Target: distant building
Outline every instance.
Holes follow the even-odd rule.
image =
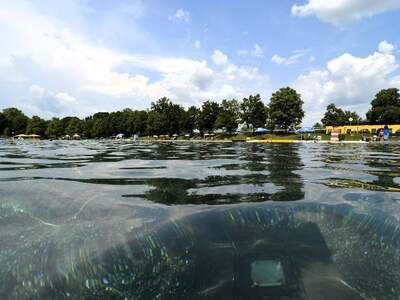
[[[385,124],[380,124],[382,125],[357,125],[333,126],[326,126],[325,128],[326,134],[330,134],[333,130],[337,130],[341,133],[339,134],[360,133],[371,133],[371,134],[375,133],[380,129],[384,128]],[[389,129],[393,134],[399,131],[400,131],[400,124],[396,124],[390,125],[388,124]]]

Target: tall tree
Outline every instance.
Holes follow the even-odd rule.
[[[218,103],[217,102],[209,101],[205,101],[202,106],[202,108],[199,117],[199,128],[201,132],[206,132],[211,133],[215,128],[215,124],[218,117],[220,111],[220,107]]]
[[[269,118],[273,127],[282,129],[287,130],[300,124],[304,117],[303,102],[300,95],[293,89],[289,87],[282,88],[273,94],[270,101],[269,106]]]
[[[343,125],[352,125],[359,124],[361,122],[361,118],[356,112],[348,111],[344,111],[344,120]]]
[[[217,129],[218,128],[225,128],[225,130],[229,133],[231,133],[235,131],[238,127],[239,122],[240,118],[240,106],[239,102],[235,99],[231,99],[233,100],[223,100],[220,107],[220,112],[218,116],[215,124]]]
[[[90,130],[90,135],[93,137],[99,138],[104,137],[102,138],[109,137],[113,133],[111,128],[110,128],[108,120],[110,114],[107,112],[99,112],[94,114],[91,120],[86,121],[91,123]],[[88,127],[86,130],[89,129]]]
[[[57,138],[62,136],[63,134],[63,129],[61,121],[59,118],[53,118],[48,122],[47,126],[46,135],[51,138]]]
[[[158,132],[158,134],[167,134],[171,135],[176,133],[180,133],[182,130],[183,123],[182,123],[184,111],[183,107],[177,104],[172,103],[170,99],[164,97],[155,102],[151,103],[151,112],[152,112],[150,120],[150,130],[153,131]]]
[[[18,134],[25,133],[28,120],[28,118],[23,112],[16,108],[7,108],[3,110],[3,114],[5,117],[7,121],[7,127],[9,134],[14,135]]]
[[[47,122],[43,119],[37,116],[34,116],[28,120],[27,125],[26,133],[29,134],[38,134],[36,135],[44,136],[46,132],[47,126]]]
[[[183,128],[185,131],[186,132],[190,134],[193,134],[194,128],[195,130],[198,126],[199,117],[200,113],[200,109],[194,106],[191,106],[185,111],[183,119]]]
[[[371,109],[367,113],[367,119],[370,123],[375,124],[400,124],[400,96],[399,89],[395,88],[390,88],[382,90],[376,94],[375,98],[371,101]]]
[[[324,116],[321,121],[324,125],[325,126],[339,126],[343,125],[344,120],[345,116],[344,111],[340,108],[336,107],[336,105],[332,103],[327,106]]]
[[[244,98],[240,106],[242,111],[241,120],[248,125],[251,125],[254,129],[258,127],[264,127],[266,123],[267,119],[267,108],[263,103],[259,94],[255,95],[255,96],[251,95],[247,98]]]
[[[2,112],[0,112],[0,135],[3,134],[4,131],[7,127],[7,120],[6,118]]]
[[[160,113],[156,111],[151,110],[148,114],[147,124],[147,128],[146,130],[149,135],[155,135],[166,134],[167,132],[164,126],[163,126],[165,123],[163,119],[163,115]]]
[[[71,117],[69,120],[65,129],[65,134],[72,136],[75,134],[77,134],[81,135],[83,131],[83,121],[76,117]]]
[[[142,134],[140,135],[146,134],[147,125],[148,119],[148,115],[147,111],[133,111],[130,115],[127,122],[128,122],[127,127],[127,134],[131,135],[134,134]]]
[[[336,106],[336,105],[332,103],[327,106],[326,111],[322,120],[321,121],[324,125],[325,126],[339,126],[357,124],[362,120],[356,112],[348,111],[342,109],[337,107]]]

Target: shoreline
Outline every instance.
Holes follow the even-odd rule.
[[[146,139],[134,141],[129,139],[124,139],[120,140],[107,140],[119,143],[125,143],[129,144],[136,143],[245,143],[268,144],[399,144],[400,141],[394,140],[384,142],[378,141],[364,141],[350,140],[338,141],[322,140],[318,141],[314,140],[302,140],[280,139],[239,140],[223,139],[216,139],[212,140],[204,139],[163,139]],[[48,141],[82,141],[97,140],[95,139],[83,139],[79,140],[47,140]],[[24,141],[33,141],[31,142],[46,141],[45,139],[25,139]],[[9,140],[12,142],[17,142],[20,140]]]
[[[309,140],[311,141],[301,140],[249,140],[245,141],[225,140],[186,140],[178,139],[176,140],[140,140],[137,142],[158,142],[175,143],[173,142],[182,143],[259,143],[282,144],[377,144],[384,143],[379,141],[374,142],[358,141],[344,141],[334,142],[327,140],[317,141]],[[389,142],[391,141],[385,143],[396,143],[398,142],[396,141]]]

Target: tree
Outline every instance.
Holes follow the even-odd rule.
[[[240,118],[240,106],[239,102],[235,99],[231,99],[233,100],[223,100],[221,105],[220,107],[220,111],[215,124],[216,128],[225,128],[225,130],[229,133],[231,133],[235,131],[238,127],[239,122]]]
[[[195,130],[198,126],[199,117],[200,113],[200,109],[194,106],[191,106],[184,112],[183,117],[183,129],[190,134],[193,134],[194,128]]]
[[[171,135],[182,131],[184,110],[182,106],[172,103],[169,98],[164,97],[152,103],[150,112],[152,113],[149,122],[149,130],[157,134],[167,134]]]
[[[65,129],[65,133],[71,136],[75,134],[82,134],[83,130],[83,123],[79,118],[75,117],[71,117],[69,120]]]
[[[108,119],[110,114],[106,112],[98,112],[93,115],[92,119],[87,119],[86,122],[90,123],[84,127],[85,131],[90,130],[90,136],[98,138],[103,137],[107,137],[111,135],[112,135],[112,130],[109,125]]]
[[[299,125],[304,117],[303,102],[300,95],[293,89],[289,87],[282,88],[273,94],[269,106],[269,118],[273,127],[275,128],[277,127],[281,129],[287,130],[294,126]]]
[[[344,111],[344,121],[342,125],[350,125],[359,124],[361,122],[361,118],[356,112],[348,111]]]
[[[262,102],[261,98],[259,94],[255,95],[256,96],[251,95],[247,98],[244,98],[240,106],[242,111],[241,118],[242,122],[247,123],[245,124],[250,125],[254,128],[261,127],[265,126],[267,118],[267,109],[263,102]]]
[[[356,112],[346,111],[345,111],[340,108],[336,107],[336,105],[332,103],[327,106],[326,111],[322,120],[321,121],[324,125],[325,126],[340,126],[353,124],[357,124],[362,120]],[[352,121],[349,120],[351,119]]]
[[[55,138],[60,137],[63,135],[63,129],[61,121],[59,118],[51,118],[53,119],[49,121],[47,125],[46,135],[51,138]]]
[[[155,111],[151,111],[148,113],[147,126],[147,131],[149,135],[153,135],[166,134],[166,131],[163,125],[164,123],[162,114]]]
[[[131,135],[136,134],[146,134],[148,118],[148,113],[145,111],[133,111],[130,115],[127,121],[127,134]]]
[[[37,116],[33,116],[32,118],[28,119],[26,133],[29,134],[35,134],[43,136],[45,135],[47,127],[47,122],[43,119]]]
[[[209,101],[205,101],[202,106],[201,111],[199,117],[199,128],[201,132],[206,132],[211,133],[215,128],[215,124],[218,117],[220,111],[220,107],[218,103],[217,102]]]
[[[16,108],[7,108],[3,110],[3,114],[7,121],[7,126],[9,134],[13,135],[25,133],[28,120],[28,118],[23,112]]]
[[[388,89],[384,89],[377,93],[375,97],[371,103],[371,109],[367,113],[367,119],[370,123],[375,124],[398,124],[400,121],[400,96],[399,89],[395,88],[390,88]]]
[[[339,126],[343,124],[345,115],[343,110],[340,108],[336,107],[336,105],[332,103],[327,106],[324,116],[321,121],[324,125],[325,126]]]
[[[7,127],[7,120],[3,113],[0,112],[0,134],[2,134]]]
[[[323,127],[319,122],[316,122],[313,126],[313,128],[318,129],[319,129]]]

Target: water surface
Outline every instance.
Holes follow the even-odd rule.
[[[377,144],[368,145],[204,143],[149,143],[127,144],[108,141],[48,141],[11,143],[3,141],[0,145],[0,299],[400,299],[399,203],[400,195],[400,146]]]

